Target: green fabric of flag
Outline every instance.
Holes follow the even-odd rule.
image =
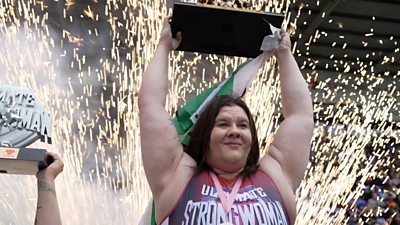
[[[151,222],[150,220],[151,224],[152,225],[156,225],[155,216],[155,203],[153,200],[151,204],[152,204],[151,208],[152,206],[151,215]]]

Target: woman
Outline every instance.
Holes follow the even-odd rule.
[[[184,152],[176,131],[165,108],[168,83],[168,54],[179,46],[181,36],[179,32],[176,38],[172,37],[169,22],[165,20],[157,48],[145,72],[139,94],[139,109],[142,155],[145,172],[155,203],[155,215],[157,224],[165,225],[174,224],[294,224],[296,216],[296,204],[294,194],[302,179],[308,162],[310,145],[314,123],[311,98],[306,84],[291,52],[291,43],[287,33],[282,31],[280,45],[272,51],[279,65],[283,112],[285,119],[278,129],[266,155],[259,159],[259,148],[253,119],[246,105],[239,99],[224,96],[214,99],[201,114],[191,135],[188,151]]]

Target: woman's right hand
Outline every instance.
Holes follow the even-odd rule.
[[[165,47],[170,51],[175,50],[179,45],[181,41],[182,37],[180,32],[177,33],[176,38],[173,38],[172,35],[170,23],[170,17],[166,17],[168,18],[165,18],[159,41],[159,46],[163,46]]]

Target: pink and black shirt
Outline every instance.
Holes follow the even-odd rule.
[[[269,176],[260,170],[259,169],[249,177],[244,179],[236,196],[232,207],[228,215],[228,221],[235,225],[289,225],[289,218],[281,196],[277,188]],[[203,171],[193,176],[179,200],[171,212],[162,221],[161,225],[218,225],[225,222],[226,214],[218,196],[216,188],[208,171]],[[232,190],[232,187],[223,187],[223,191],[229,194]]]

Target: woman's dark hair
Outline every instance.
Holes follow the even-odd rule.
[[[211,133],[214,126],[215,119],[223,106],[239,106],[244,110],[249,120],[249,124],[252,137],[252,142],[249,154],[248,155],[245,167],[241,173],[242,176],[247,176],[254,172],[258,167],[259,154],[260,154],[258,139],[254,121],[250,111],[244,101],[239,98],[226,95],[215,97],[204,109],[199,116],[195,126],[190,135],[191,136],[187,151],[188,154],[196,161],[197,165],[200,170],[211,170],[211,168],[207,162],[207,157],[209,153],[209,146]]]

